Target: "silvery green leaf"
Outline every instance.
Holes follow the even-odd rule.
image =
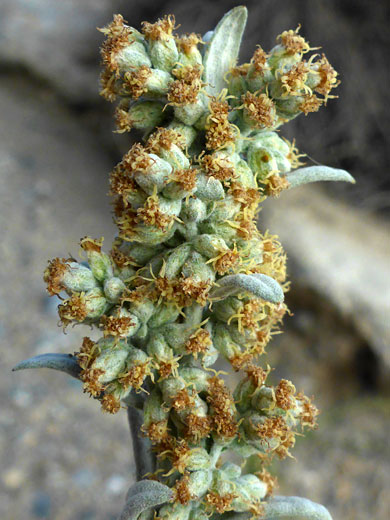
[[[119,520],[137,520],[140,514],[149,509],[164,504],[173,498],[173,493],[170,488],[156,481],[150,480],[144,480],[136,483],[128,490],[126,498],[126,505],[118,519]]]
[[[258,518],[258,520],[332,520],[331,516],[325,507],[321,505],[304,498],[298,497],[293,497],[275,496],[267,501],[265,505],[265,515]],[[256,518],[250,513],[228,513],[226,516],[226,520],[248,520]]]
[[[321,165],[319,166],[312,166],[298,169],[286,174],[285,178],[290,182],[290,188],[313,182],[322,181],[343,181],[353,183],[355,183],[355,179],[346,171],[341,169],[337,169]]]
[[[284,299],[284,294],[280,285],[272,278],[266,275],[260,274],[247,275],[243,274],[238,274],[234,275],[230,275],[220,279],[216,283],[218,284],[212,289],[211,296],[214,298],[224,298],[231,295],[237,294],[243,291],[247,291],[257,297],[273,303],[281,303]]]
[[[275,497],[266,502],[264,520],[333,520],[330,514],[324,506],[313,502],[305,498],[290,496],[292,497],[278,496]]]
[[[211,30],[207,32],[202,36],[202,40],[204,43],[208,43],[211,39],[214,33],[215,32]]]
[[[78,363],[76,358],[72,354],[49,353],[47,354],[38,355],[20,362],[11,371],[15,371],[32,368],[50,368],[64,372],[73,377],[79,379],[79,375],[81,371],[81,368]]]
[[[234,66],[238,57],[241,40],[245,28],[247,17],[247,10],[245,6],[239,6],[234,8],[224,15],[218,24],[207,46],[203,62],[204,66],[204,79],[207,84],[206,90],[209,94],[217,96],[226,86],[225,77],[226,73]]]

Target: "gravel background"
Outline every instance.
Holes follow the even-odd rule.
[[[213,26],[225,10],[239,3],[225,1],[181,3],[176,1],[40,0],[1,0],[0,7],[0,230],[1,283],[0,288],[0,519],[5,520],[105,520],[117,518],[126,491],[134,477],[126,415],[106,416],[81,392],[79,382],[49,371],[11,373],[11,367],[21,359],[49,351],[74,352],[87,331],[81,327],[71,328],[65,336],[57,326],[56,302],[46,296],[42,276],[48,258],[78,253],[78,241],[83,235],[104,236],[108,247],[114,235],[107,192],[107,173],[128,147],[128,138],[112,133],[111,108],[97,94],[99,34],[95,28],[109,22],[113,12],[122,12],[133,26],[173,11],[183,31],[204,32]],[[390,182],[386,141],[389,134],[386,91],[388,82],[384,51],[389,13],[385,3],[347,0],[265,0],[245,3],[251,11],[242,59],[250,57],[257,42],[270,49],[275,35],[302,22],[304,34],[313,45],[322,44],[329,59],[341,73],[340,101],[330,102],[327,109],[292,123],[284,135],[295,135],[298,147],[320,162],[349,169],[359,181],[356,186],[325,186],[294,191],[266,206],[259,224],[279,234],[288,251],[292,288],[288,302],[295,316],[286,320],[285,334],[276,337],[269,349],[269,363],[277,368],[275,377],[286,377],[315,398],[321,409],[320,429],[297,443],[293,459],[274,465],[280,481],[280,494],[299,494],[326,504],[336,520],[388,519],[390,500],[386,487],[390,468],[389,327],[390,310],[389,201]]]

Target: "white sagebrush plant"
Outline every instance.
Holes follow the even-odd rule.
[[[167,16],[153,24],[144,21],[141,32],[127,25],[120,14],[102,31],[106,38],[101,50],[103,66],[101,95],[110,101],[120,100],[115,113],[118,133],[136,128],[144,133],[143,143],[136,143],[110,173],[110,192],[115,196],[114,217],[119,232],[108,255],[102,251],[102,240],[85,237],[80,241],[89,263],[63,258],[52,259],[44,275],[50,296],[67,293],[58,308],[62,324],[82,323],[100,328],[102,336],[96,343],[86,336],[76,355],[46,354],[19,363],[14,369],[48,367],[63,371],[81,380],[85,391],[100,402],[103,410],[113,414],[127,407],[133,442],[137,482],[128,492],[120,520],[158,520],[331,519],[327,509],[304,498],[273,496],[276,479],[267,470],[272,458],[289,456],[299,430],[316,427],[317,408],[286,379],[270,384],[270,367],[257,364],[274,332],[278,331],[287,307],[283,302],[286,289],[286,258],[276,235],[257,230],[256,219],[261,202],[288,189],[308,182],[334,180],[354,182],[349,173],[324,166],[302,167],[297,148],[277,133],[280,126],[300,114],[316,111],[333,96],[329,93],[338,85],[337,74],[323,54],[304,58],[312,49],[297,30],[284,31],[269,54],[258,45],[250,62],[236,66],[247,15],[246,7],[236,7],[225,15],[215,29],[202,38],[195,34],[175,36],[175,17]],[[218,372],[212,368],[221,355],[242,378],[232,392]],[[234,464],[228,457],[233,451],[244,459],[241,465]],[[250,473],[254,458],[260,471]]]

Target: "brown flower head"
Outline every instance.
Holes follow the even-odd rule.
[[[167,15],[153,24],[146,21],[142,22],[142,31],[146,39],[153,41],[163,41],[168,39],[172,37],[172,33],[175,27],[175,19],[174,15]]]
[[[294,54],[302,54],[308,52],[310,49],[310,47],[303,37],[298,34],[300,28],[300,24],[295,30],[291,30],[285,31],[278,36],[277,39],[280,39],[283,46],[285,47],[287,54],[293,55]]]
[[[252,124],[258,128],[270,128],[274,125],[275,119],[275,106],[272,100],[265,94],[260,94],[256,95],[248,91],[242,98],[244,110]]]

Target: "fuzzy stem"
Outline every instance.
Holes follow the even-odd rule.
[[[148,473],[153,473],[155,469],[155,458],[152,452],[149,439],[140,436],[141,428],[144,420],[142,411],[131,406],[128,406],[127,411],[129,424],[132,441],[136,470],[136,477],[137,481],[141,480]]]

